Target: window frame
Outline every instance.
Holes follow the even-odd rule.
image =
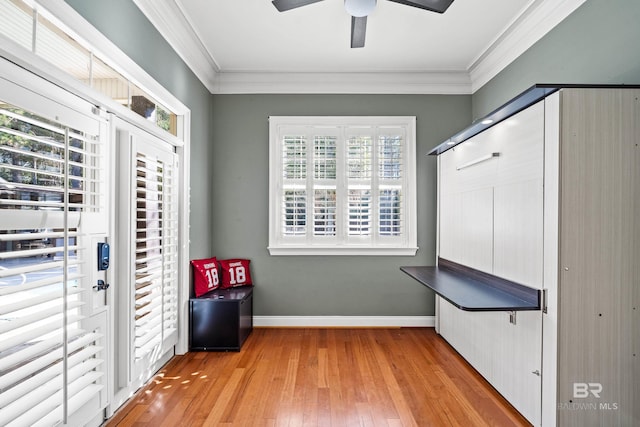
[[[270,116],[269,121],[269,252],[271,256],[303,255],[374,255],[415,256],[417,248],[416,116]],[[373,232],[370,237],[362,238],[349,233],[347,221],[348,209],[347,145],[349,136],[357,133],[371,136],[373,140],[372,151],[377,152],[379,135],[389,134],[387,130],[399,128],[403,135],[403,155],[401,189],[403,194],[402,205],[402,234],[396,237],[384,236],[379,230],[379,222],[372,221]],[[304,133],[307,137],[307,174],[304,185],[308,201],[305,213],[307,233],[299,236],[285,236],[283,232],[283,212],[282,205],[286,184],[284,176],[283,138],[297,133]],[[314,168],[314,132],[317,128],[327,130],[321,136],[337,136],[336,168],[338,172],[335,181],[337,195],[336,206],[336,236],[314,236],[312,231],[314,224],[313,198],[315,197],[314,182],[325,188],[327,183],[312,176]],[[377,199],[379,191],[384,188],[384,180],[377,177],[379,164],[375,162],[375,153],[370,187],[372,199]],[[371,215],[377,215],[375,208],[375,203]]]

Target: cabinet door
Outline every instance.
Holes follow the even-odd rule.
[[[494,185],[494,255],[493,274],[529,286],[541,289],[543,278],[543,207],[544,107],[543,103],[538,103],[496,126],[494,138],[498,142],[496,150],[500,155],[497,162],[498,168]]]
[[[543,281],[543,193],[542,178],[527,181],[511,183],[497,186],[494,190],[494,255],[493,274],[521,284],[541,289]]]
[[[543,204],[544,104],[538,103],[441,155],[440,168],[439,256],[531,287],[542,288],[543,276]],[[541,416],[542,316],[541,311],[521,311],[516,314],[516,324],[510,323],[508,312],[474,312],[462,311],[440,298],[438,308],[439,333],[534,425],[539,425]]]
[[[486,166],[479,165],[459,170],[459,166],[478,153],[469,154],[469,150],[452,150],[443,154],[440,164],[440,177],[439,256],[446,259],[483,271],[491,273],[493,268],[493,186],[489,180],[495,175],[495,170],[490,174]]]
[[[558,356],[557,405],[564,408],[584,407],[592,410],[558,410],[558,426],[640,425],[640,303],[638,299],[640,284],[640,126],[640,90],[575,89],[563,91],[561,95],[562,122],[560,150],[560,226],[558,304]]]
[[[499,152],[499,138],[494,138],[488,129],[487,133],[480,134],[448,151],[440,155],[440,174],[441,192],[445,194],[465,192],[494,186],[498,171],[498,157],[493,157],[492,153]]]
[[[443,299],[439,297],[439,333],[488,381],[526,418],[534,425],[540,425],[541,386],[542,328],[542,313],[538,311],[517,311],[515,324],[510,323],[508,312],[472,312],[460,310]]]
[[[467,192],[447,195],[441,198],[443,210],[447,213],[441,216],[440,257],[483,271],[491,273],[493,261],[492,243],[493,237],[493,188],[485,188]]]

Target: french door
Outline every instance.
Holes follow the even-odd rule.
[[[109,158],[105,149],[107,122],[93,106],[3,60],[0,60],[0,426],[85,425],[101,421],[108,401],[108,295],[96,287],[98,280],[109,283],[109,270],[97,270],[96,244],[107,241],[106,200],[109,189],[104,178]]]
[[[116,222],[119,275],[116,299],[118,303],[116,344],[118,357],[116,361],[117,385],[115,407],[149,379],[173,354],[178,337],[178,293],[179,237],[178,218],[179,206],[178,157],[169,144],[132,125],[115,119],[118,164],[116,173],[118,177],[117,218]]]

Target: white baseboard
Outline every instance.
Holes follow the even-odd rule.
[[[253,316],[253,323],[254,327],[435,327],[435,316]]]

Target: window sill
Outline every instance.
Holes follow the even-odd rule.
[[[339,247],[335,246],[329,247],[283,247],[267,247],[271,256],[361,256],[415,256],[418,249],[417,247],[405,248],[379,247]]]

